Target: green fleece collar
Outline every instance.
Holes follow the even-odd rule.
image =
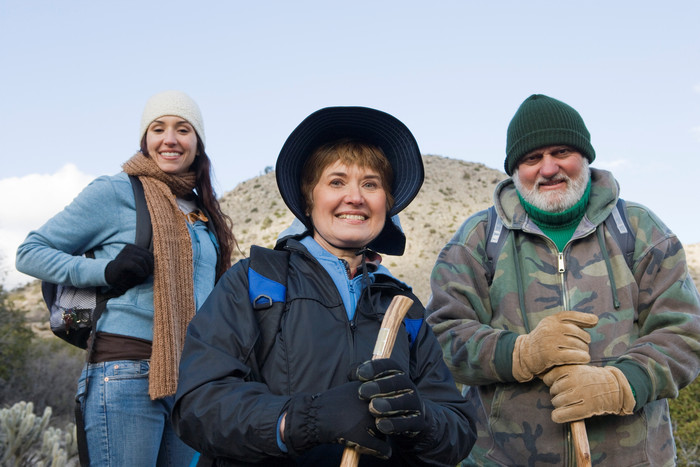
[[[591,190],[585,217],[594,225],[598,225],[606,219],[615,205],[619,194],[619,185],[611,173],[604,170],[591,168]],[[494,205],[505,226],[510,229],[521,229],[529,217],[521,203],[514,185],[512,178],[507,178],[498,184],[494,193]]]
[[[564,229],[572,225],[575,227],[580,221],[587,209],[591,188],[590,180],[582,196],[576,204],[570,208],[564,211],[556,213],[547,211],[540,209],[529,203],[518,193],[518,197],[523,207],[537,225],[543,230],[551,230]]]

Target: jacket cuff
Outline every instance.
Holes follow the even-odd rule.
[[[287,453],[293,457],[298,457],[305,451],[319,444],[320,444],[318,427],[315,421],[318,410],[318,404],[317,397],[304,393],[300,393],[293,396],[286,410],[286,415],[284,436]]]
[[[519,335],[517,333],[510,331],[502,331],[496,344],[494,364],[496,371],[500,379],[504,382],[515,382],[516,380],[513,375],[512,369],[513,365],[513,354],[516,340]]]
[[[111,259],[101,258],[95,259],[78,257],[77,260],[70,270],[70,277],[71,285],[77,288],[81,288],[99,286],[108,286],[109,284],[105,277],[105,270]]]
[[[285,443],[282,441],[280,433],[280,429],[282,420],[285,414],[285,412],[283,412],[279,417],[277,422],[276,429],[276,434],[277,444],[280,449],[283,453],[288,453],[288,449]]]
[[[629,359],[615,361],[612,365],[621,370],[629,383],[635,398],[635,404],[634,411],[638,410],[651,401],[652,391],[652,386],[651,379],[641,365],[634,361]]]

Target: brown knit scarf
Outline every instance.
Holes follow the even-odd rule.
[[[153,337],[149,378],[149,394],[152,400],[175,394],[177,386],[178,367],[188,323],[196,313],[193,286],[193,273],[191,241],[185,219],[174,198],[190,194],[195,186],[195,172],[189,172],[179,175],[167,174],[160,169],[154,160],[139,152],[121,166],[127,174],[138,176],[142,183],[153,229],[154,277],[154,312]]]

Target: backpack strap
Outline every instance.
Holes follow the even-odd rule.
[[[618,198],[616,205],[612,209],[611,213],[604,222],[606,228],[611,234],[623,252],[628,268],[632,270],[634,259],[634,251],[636,238],[635,234],[628,221],[627,215],[626,204],[622,198]],[[496,213],[494,205],[487,210],[487,242],[486,247],[488,283],[491,284],[495,270],[495,264],[508,234],[509,230],[503,223]]]
[[[417,337],[424,322],[424,318],[404,318],[403,322],[406,327],[409,339],[409,345],[412,349],[416,341]]]
[[[487,241],[485,249],[487,260],[486,264],[488,285],[491,285],[495,271],[495,264],[502,249],[510,230],[505,226],[496,211],[493,205],[487,209],[487,218],[486,237]]]
[[[623,252],[628,268],[632,270],[634,259],[634,253],[636,237],[635,233],[630,226],[627,216],[626,203],[622,198],[618,198],[616,205],[612,209],[611,213],[604,222],[606,228],[614,238],[616,242],[620,247]]]
[[[289,251],[272,250],[255,245],[252,245],[248,272],[249,288],[249,296],[251,304],[255,310],[264,310],[272,307],[274,303],[286,301],[286,286],[289,258]]]
[[[368,296],[374,295],[374,293],[383,296],[388,300],[400,295],[411,299],[413,303],[402,320],[407,334],[409,346],[412,350],[417,342],[418,336],[425,322],[425,309],[420,300],[406,284],[390,275],[379,274],[375,277],[375,281],[370,285],[371,289],[367,295]],[[375,304],[370,306],[375,309]],[[387,307],[391,303],[387,301]]]
[[[256,312],[256,317],[258,321],[260,332],[259,338],[254,346],[259,369],[262,367],[273,345],[278,332],[282,316],[285,311],[288,267],[289,263],[289,251],[272,250],[254,245],[251,250],[248,272],[248,292],[251,305]]]
[[[129,177],[134,195],[136,210],[136,227],[135,244],[153,251],[152,232],[152,226],[150,214],[146,202],[143,186],[141,181],[137,176],[129,175]]]
[[[136,223],[135,244],[153,251],[152,232],[152,227],[151,220],[146,201],[142,183],[138,177],[129,174],[129,177],[134,195],[136,210]],[[117,296],[113,291],[101,292],[98,287],[97,296],[97,305],[93,314],[91,336],[96,333],[97,322],[105,309],[108,300]],[[85,256],[94,258],[94,253],[91,249]],[[92,343],[88,348],[88,360],[92,351]]]

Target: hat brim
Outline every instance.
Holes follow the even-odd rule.
[[[287,139],[281,150],[276,163],[276,179],[281,196],[288,207],[297,218],[305,222],[304,202],[301,191],[301,177],[304,164],[314,150],[321,145],[346,137],[373,144],[381,148],[392,167],[393,175],[391,193],[394,198],[394,204],[388,214],[392,216],[398,213],[411,203],[419,191],[424,179],[424,169],[418,145],[410,130],[398,119],[382,111],[364,107],[327,107],[313,113],[300,123]]]

